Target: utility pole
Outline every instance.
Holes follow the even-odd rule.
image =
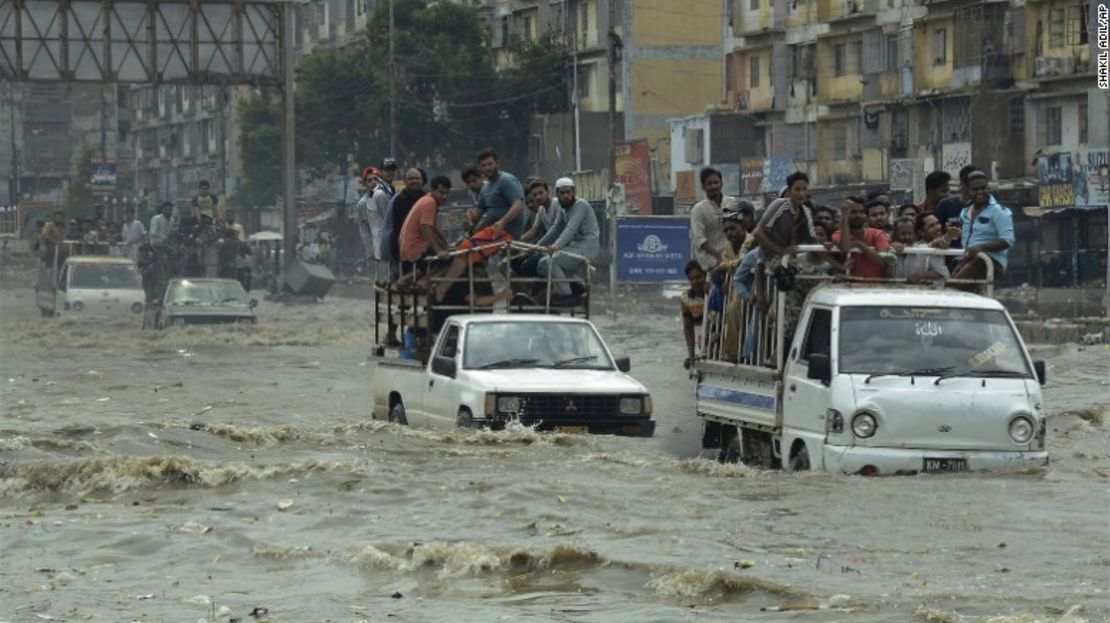
[[[10,135],[11,163],[12,176],[9,187],[9,194],[12,205],[18,205],[21,198],[19,186],[20,185],[19,162],[17,154],[17,147],[15,125],[15,83],[8,81],[7,86],[9,98]]]
[[[578,75],[578,59],[579,37],[577,31],[577,11],[572,19],[571,17],[567,0],[563,0],[563,12],[564,18],[563,33],[566,37],[568,23],[573,24],[573,30],[572,87],[572,94],[574,134],[575,171],[582,171],[581,154],[580,118]]]
[[[283,89],[283,191],[284,199],[283,228],[283,273],[287,271],[295,257],[296,246],[295,241],[297,230],[296,205],[295,128],[294,105],[294,54],[292,42],[294,33],[292,12],[294,8],[293,4],[282,4],[282,65],[284,82]]]
[[[394,11],[394,0],[389,0],[388,12],[389,16],[388,45],[388,62],[390,69],[390,90],[389,113],[390,135],[390,149],[389,158],[398,158],[398,145],[397,136],[398,126],[397,117],[396,84],[397,76],[395,60]]]
[[[608,121],[610,128],[610,139],[608,149],[610,177],[611,183],[616,181],[616,144],[619,135],[616,120],[616,76],[618,57],[618,39],[615,28],[617,17],[617,0],[608,0],[608,47],[609,59],[608,68],[609,72],[608,81],[609,85],[608,92]]]

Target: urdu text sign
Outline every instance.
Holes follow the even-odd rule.
[[[616,219],[616,242],[617,282],[657,283],[685,281],[684,268],[690,257],[689,218],[648,217],[644,218],[624,217]]]

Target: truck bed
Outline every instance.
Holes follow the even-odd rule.
[[[780,371],[762,367],[716,361],[702,361],[697,364],[698,380],[696,388],[697,400],[697,414],[705,419],[732,424],[741,423],[768,430],[777,430],[781,425],[781,414],[782,376]]]

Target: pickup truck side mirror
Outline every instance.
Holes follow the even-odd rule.
[[[829,355],[823,354],[810,354],[808,362],[808,371],[807,378],[819,381],[826,385],[830,385],[832,376],[831,371],[831,363]]]
[[[630,357],[622,357],[616,359],[615,362],[618,370],[625,373],[629,372],[631,368]]]
[[[253,310],[253,309],[257,307],[258,303],[257,299],[252,298],[249,302],[249,308]]]
[[[450,357],[439,356],[435,356],[432,361],[432,372],[439,375],[453,378],[456,376],[457,366],[455,359]]]
[[[1033,363],[1036,376],[1040,385],[1045,385],[1047,379],[1045,361],[1041,360],[1035,360]]]

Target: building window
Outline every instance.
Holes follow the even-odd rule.
[[[525,40],[530,42],[534,39],[533,24],[533,20],[531,16],[524,16],[523,21],[523,36]]]
[[[843,160],[847,159],[848,152],[848,148],[847,144],[848,140],[846,127],[840,126],[833,128],[832,153],[833,160]]]
[[[834,76],[838,77],[845,76],[847,60],[846,61],[847,48],[847,44],[834,44],[834,56],[833,60],[834,64]]]
[[[898,58],[898,48],[899,42],[898,35],[889,35],[886,39],[886,60],[885,67],[887,71],[895,71],[899,69]]]
[[[945,65],[947,62],[947,33],[946,28],[936,28],[933,33],[932,44],[933,65]]]
[[[1060,145],[1062,142],[1062,110],[1059,106],[1044,108],[1044,125],[1046,146]]]
[[[1009,136],[1013,139],[1023,139],[1025,131],[1024,108],[1024,101],[1020,98],[1012,98],[1008,104],[1008,124]]]
[[[589,2],[584,2],[580,5],[579,18],[579,24],[580,42],[579,47],[586,47],[589,41],[588,37],[590,28],[589,23]]]
[[[578,97],[582,98],[591,97],[591,92],[590,85],[592,72],[590,66],[586,65],[578,67],[577,76],[577,81]]]
[[[507,47],[510,43],[510,20],[509,16],[503,16],[501,20],[501,45]]]
[[[853,41],[850,45],[851,54],[849,58],[848,73],[851,75],[861,74],[863,54],[863,39]]]
[[[1065,38],[1065,10],[1062,8],[1052,8],[1050,11],[1049,28],[1049,48],[1060,48],[1064,46]]]
[[[759,0],[750,0],[749,6],[749,10],[752,11],[758,11],[760,7],[759,6]]]
[[[1088,104],[1084,103],[1079,105],[1078,110],[1078,142],[1081,144],[1088,144]]]
[[[1087,19],[1090,9],[1089,4],[1080,4],[1068,7],[1066,39],[1068,45],[1086,45],[1088,42],[1088,26]]]
[[[760,86],[759,73],[760,69],[759,56],[753,56],[749,58],[749,84],[750,88],[757,88]]]
[[[697,165],[703,164],[704,160],[704,131],[700,128],[686,128],[684,132],[685,160],[688,164]]]

